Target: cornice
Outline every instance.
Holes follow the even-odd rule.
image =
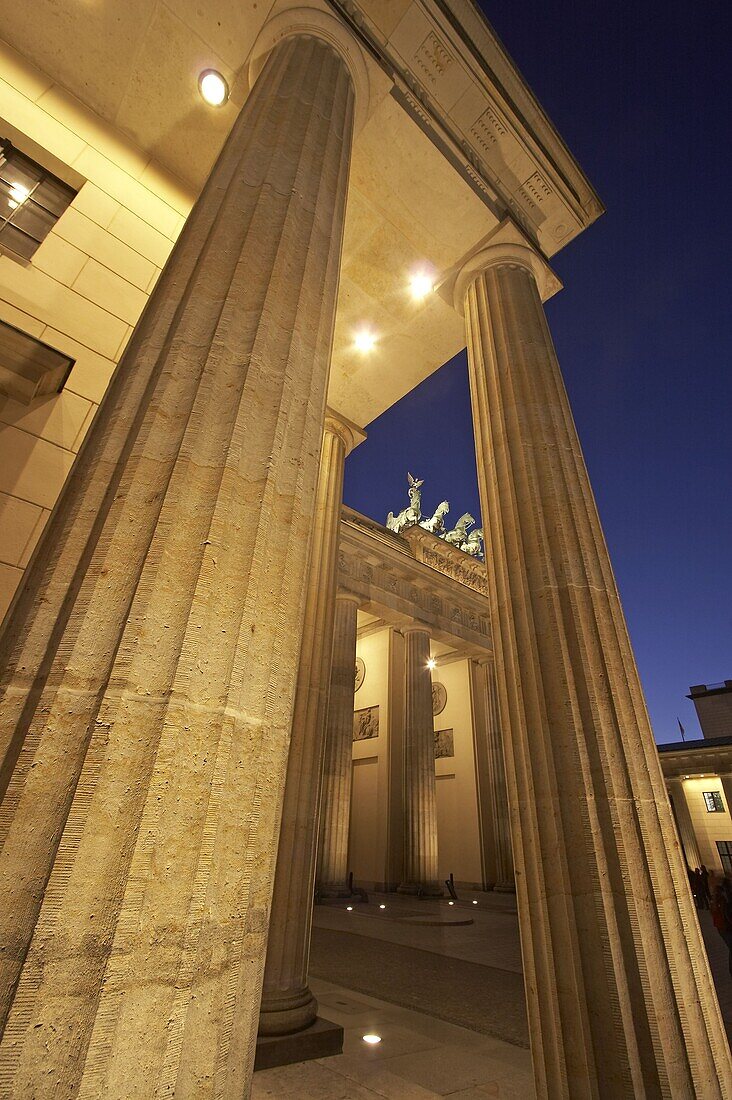
[[[591,184],[559,135],[485,18],[476,23],[476,36],[486,38],[482,49],[463,24],[466,14],[476,18],[476,8],[466,0],[415,0],[450,48],[455,51],[485,97],[488,110],[493,104],[541,175],[538,187],[549,186],[573,217],[579,229],[565,227],[565,235],[552,241],[551,254],[598,218],[605,210]],[[361,10],[357,0],[323,0],[339,15],[392,82],[391,94],[497,218],[510,215],[540,251],[539,228],[491,166],[475,140],[471,140],[446,113],[425,85],[397,54],[370,19]],[[523,197],[528,208],[537,208],[528,192]],[[461,20],[455,9],[463,7]],[[490,52],[490,66],[484,53]]]

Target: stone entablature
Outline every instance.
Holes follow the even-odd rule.
[[[346,507],[342,510],[338,589],[358,597],[361,608],[381,615],[384,609],[403,621],[412,620],[425,624],[435,638],[461,641],[488,651],[492,650],[485,564],[471,558],[420,528],[412,528],[400,535],[394,535],[379,524]]]
[[[732,774],[732,737],[718,740],[698,740],[691,742],[671,743],[658,746],[659,755],[662,769],[665,779],[702,773],[723,775]]]
[[[415,0],[395,23],[386,6],[373,4],[370,0],[327,0],[349,22],[393,83],[391,94],[495,214],[509,213],[550,257],[604,212],[599,198],[527,86],[488,23],[464,0]]]
[[[488,596],[488,582],[485,562],[469,557],[462,551],[418,527],[405,530],[401,536],[408,542],[417,561],[471,589],[486,597]]]

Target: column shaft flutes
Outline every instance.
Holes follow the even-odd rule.
[[[355,441],[347,426],[330,415],[326,420],[316,498],[313,544],[308,576],[301,655],[296,690],[264,976],[259,1031],[263,1035],[282,1035],[300,1030],[316,1020],[317,1002],[307,984],[321,784],[333,637],[338,552],[345,457]]]
[[[732,1086],[730,1057],[623,616],[583,459],[546,321],[534,272],[540,261],[527,246],[498,245],[473,258],[465,297],[470,373],[483,518],[488,540],[488,564],[506,764],[525,976],[538,1096],[559,1097],[728,1097]]]
[[[484,888],[494,888],[500,892],[512,892],[515,888],[501,728],[493,657],[470,661],[476,765],[476,784],[478,795]]]
[[[434,740],[431,676],[428,664],[430,657],[430,635],[425,629],[409,628],[403,631],[405,640],[404,810],[404,877],[398,892],[439,897],[443,892],[438,882],[438,848]]]
[[[354,706],[358,599],[344,594],[336,599],[333,653],[327,721],[317,879],[318,891],[324,897],[347,896],[349,827],[351,806]]]
[[[0,824],[1,1005],[8,1016],[0,1052],[0,1092],[7,1096],[150,1097],[242,1097],[248,1091],[303,615],[306,573],[325,406],[350,155],[354,90],[342,56],[317,38],[289,38],[275,47],[231,132],[140,321],[52,517],[2,641],[3,700],[0,731],[5,787]]]
[[[692,821],[681,778],[673,778],[668,781],[669,792],[682,846],[683,853],[687,864],[691,870],[701,867],[701,859]]]

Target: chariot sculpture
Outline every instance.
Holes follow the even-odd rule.
[[[421,507],[421,490],[424,480],[416,478],[407,473],[408,484],[409,506],[396,514],[389,512],[386,522],[386,528],[397,534],[411,527],[418,526],[436,536],[470,556],[483,560],[483,528],[478,528],[468,531],[475,523],[474,517],[468,512],[463,514],[452,529],[448,529],[445,523],[445,518],[451,506],[447,500],[441,502],[430,518],[422,518]]]

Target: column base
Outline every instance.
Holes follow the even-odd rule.
[[[441,886],[437,882],[431,883],[401,883],[397,888],[397,893],[421,897],[440,897],[444,896],[444,892]]]
[[[261,1002],[259,1022],[259,1037],[290,1036],[312,1025],[317,1020],[318,1003],[311,991],[306,987],[296,992],[264,994]]]
[[[509,881],[497,883],[493,888],[495,892],[504,893],[509,893],[516,894],[516,889],[515,882]]]
[[[318,885],[316,890],[317,900],[339,898],[351,898],[353,894],[348,885],[343,883],[327,883],[322,885]]]
[[[317,1017],[314,1022],[307,1027],[292,1034],[272,1035],[261,1035],[257,1038],[254,1068],[255,1072],[273,1067],[342,1054],[344,1031],[342,1027],[328,1020]]]

